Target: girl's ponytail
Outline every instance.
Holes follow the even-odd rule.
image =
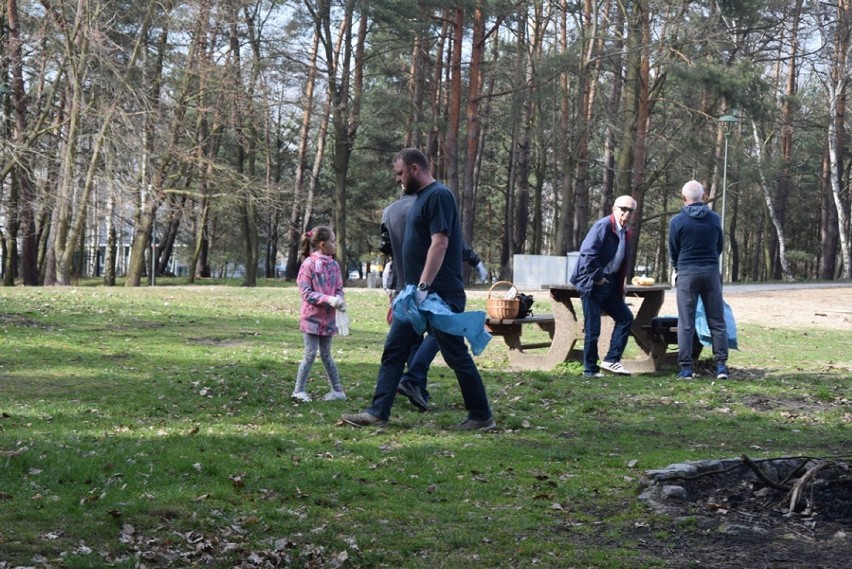
[[[309,257],[312,251],[314,251],[318,249],[321,242],[330,240],[333,231],[328,226],[315,226],[314,228],[303,234],[300,243],[300,249],[303,260]]]

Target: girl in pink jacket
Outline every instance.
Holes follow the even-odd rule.
[[[302,297],[300,316],[300,329],[303,333],[305,348],[305,354],[298,371],[292,398],[305,403],[312,400],[305,390],[307,380],[318,350],[332,390],[324,396],[324,400],[346,400],[340,381],[338,370],[331,354],[332,337],[337,333],[336,318],[336,311],[344,312],[347,308],[344,300],[342,275],[339,265],[333,257],[336,251],[336,242],[334,232],[326,226],[317,226],[303,235],[301,242],[301,249],[303,260],[297,279],[297,283]]]

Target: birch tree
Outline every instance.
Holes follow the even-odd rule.
[[[769,216],[777,236],[780,262],[784,280],[793,280],[793,276],[788,261],[786,251],[786,239],[783,225],[777,213],[765,172],[764,141],[760,135],[756,121],[752,120],[751,123],[753,139],[753,153],[757,162],[757,172],[759,177],[760,188],[762,192]]]
[[[837,214],[842,255],[842,263],[841,278],[846,279],[852,278],[852,252],[847,231],[848,223],[846,207],[843,198],[841,183],[842,176],[842,154],[845,128],[845,99],[849,78],[850,49],[852,49],[850,34],[852,30],[852,4],[847,0],[839,0],[838,5],[838,16],[835,29],[834,48],[834,57],[832,61],[831,75],[825,83],[828,100],[828,149],[830,168],[830,178],[831,193]]]

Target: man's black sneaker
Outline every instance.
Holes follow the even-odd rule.
[[[482,420],[468,419],[453,428],[453,430],[464,431],[488,431],[496,429],[496,424],[493,417]]]
[[[400,382],[397,389],[397,392],[407,397],[412,404],[422,412],[428,411],[429,407],[428,403],[417,386],[404,382]]]

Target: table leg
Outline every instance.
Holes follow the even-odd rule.
[[[582,326],[578,321],[577,316],[570,297],[566,294],[559,294],[563,291],[551,291],[551,295],[554,317],[554,326],[551,345],[546,353],[540,353],[522,352],[518,350],[510,350],[509,355],[509,361],[514,365],[528,369],[552,369],[555,365],[567,361],[574,345],[582,336]]]
[[[631,328],[631,335],[642,353],[639,357],[621,362],[633,373],[647,373],[656,371],[661,363],[666,350],[666,345],[659,346],[655,344],[643,328],[643,326],[650,326],[652,318],[657,316],[664,300],[664,291],[647,291],[640,295],[635,293],[628,294],[633,298],[639,298],[641,302],[640,306],[634,317],[634,322]],[[601,322],[601,331],[598,343],[598,352],[601,360],[609,350],[611,339],[615,324],[610,316],[603,314]]]
[[[652,350],[652,342],[644,330],[649,329],[652,319],[659,315],[659,311],[664,302],[664,291],[651,291],[643,295],[640,307],[635,317],[631,332],[636,342],[645,354],[650,354]]]

